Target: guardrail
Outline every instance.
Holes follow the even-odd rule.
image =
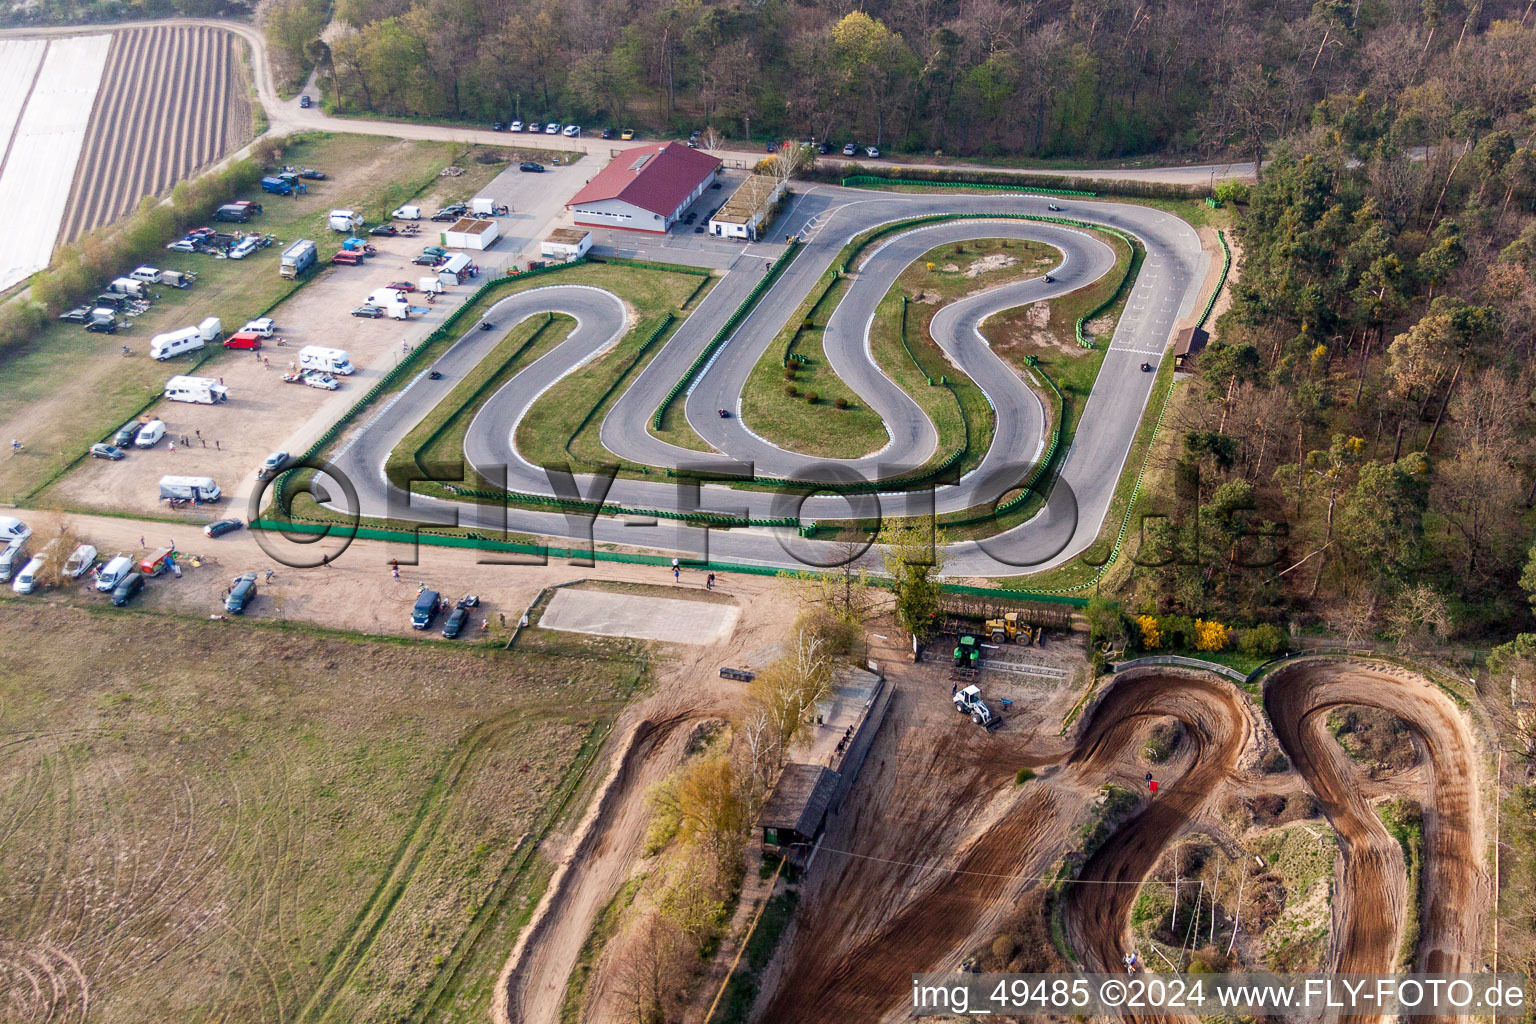
[[[690,384],[694,377],[733,333],[800,250],[803,243],[792,241],[781,256],[777,259],[738,307],[711,339],[658,406],[653,416],[652,427],[660,431],[664,414],[671,404]]]
[[[1131,255],[1124,274],[1112,294],[1092,310],[1077,319],[1074,329],[1077,342],[1081,347],[1092,348],[1095,342],[1084,333],[1085,324],[1102,313],[1106,309],[1118,301],[1139,268],[1144,252],[1132,237],[1118,230],[1106,227],[1098,229],[1122,239],[1130,249]]]
[[[1012,184],[1001,184],[929,178],[898,178],[875,175],[855,175],[842,178],[841,183],[844,187],[863,187],[874,184],[904,186],[919,186],[938,185],[991,191],[1024,192],[1047,195],[1086,198],[1095,198],[1099,193],[1089,191],[1058,189]]]
[[[1217,662],[1176,655],[1156,655],[1141,657],[1116,663],[1108,669],[1113,673],[1118,673],[1132,668],[1156,666],[1171,666],[1193,668],[1217,673],[1242,685],[1246,685],[1251,675]]]

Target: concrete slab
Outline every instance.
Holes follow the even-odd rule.
[[[651,597],[602,591],[565,589],[555,592],[537,624],[542,628],[564,631],[701,645],[718,643],[730,635],[740,615],[740,608],[733,604]]]

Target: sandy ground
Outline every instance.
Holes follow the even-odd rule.
[[[722,642],[731,634],[741,611],[736,606],[586,590],[561,590],[554,595],[540,617],[538,628],[700,645],[710,645]]]
[[[373,290],[400,279],[415,283],[430,270],[410,263],[424,245],[437,244],[437,224],[424,220],[420,237],[369,237],[379,253],[363,265],[330,267],[273,311],[283,345],[272,339],[257,353],[235,351],[196,372],[223,380],[230,392],[230,400],[215,407],[161,400],[147,412],[167,422],[168,438],[152,450],[133,449],[121,463],[88,459],[47,492],[46,498],[68,507],[118,509],[141,514],[164,514],[156,483],[162,474],[210,476],[219,484],[235,514],[248,519],[245,505],[255,485],[255,471],[270,452],[280,450],[300,455],[385,374],[494,274],[511,263],[524,264],[528,250],[535,251],[559,199],[575,189],[590,170],[577,165],[524,176],[512,166],[481,192],[513,208],[512,215],[496,219],[504,236],[490,251],[470,254],[484,270],[480,277],[449,289],[430,306],[414,293],[413,304],[430,312],[404,321],[359,318],[349,315]],[[280,380],[305,344],[345,349],[357,370],[334,393]],[[186,359],[171,359],[164,364],[166,378],[185,372]],[[147,359],[147,339],[138,339],[133,358]],[[189,523],[218,517],[188,511]],[[225,323],[226,334],[242,325]],[[419,201],[426,208],[433,204],[430,196]],[[182,435],[191,442],[191,449],[182,448]]]

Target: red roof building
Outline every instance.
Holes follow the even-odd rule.
[[[722,161],[673,141],[631,148],[620,153],[567,203],[577,225],[665,233],[694,201],[710,186]]]

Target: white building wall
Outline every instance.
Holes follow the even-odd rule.
[[[583,204],[572,208],[574,222],[581,226],[616,228],[663,233],[668,226],[659,215],[620,200],[607,200]]]

